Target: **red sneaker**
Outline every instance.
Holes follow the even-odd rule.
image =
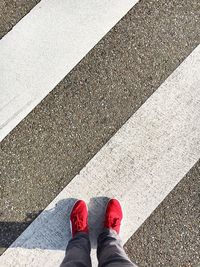
[[[86,203],[82,200],[78,200],[74,205],[72,210],[71,213],[70,217],[72,233],[72,237],[74,237],[75,234],[79,232],[83,232],[88,233],[89,229],[88,224],[88,212]]]
[[[122,209],[120,204],[118,200],[114,199],[110,199],[107,205],[105,216],[105,218],[104,227],[107,228],[115,230],[117,233],[118,235],[120,231],[120,227],[123,216]]]

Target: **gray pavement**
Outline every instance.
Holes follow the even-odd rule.
[[[2,252],[22,232],[33,219],[73,178],[126,121],[148,98],[158,87],[188,55],[200,42],[200,1],[169,1],[159,0],[161,1],[140,1],[63,80],[0,144],[1,149],[0,153],[1,169],[0,189],[1,199],[0,207],[1,241]],[[1,32],[5,32],[9,27],[5,26]],[[163,221],[168,220],[164,216]]]
[[[133,261],[137,262],[139,266],[143,267],[147,266],[151,266],[155,267],[159,266],[175,267],[184,266],[191,267],[200,266],[200,187],[200,161],[195,165],[175,188],[151,215],[132,237],[128,241],[125,246],[127,252]]]
[[[0,0],[0,39],[6,34],[16,25],[18,21],[22,19],[35,5],[41,1],[39,0],[28,0],[30,1],[23,0],[19,0],[15,1],[11,0]]]

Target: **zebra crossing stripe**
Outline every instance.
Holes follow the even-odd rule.
[[[91,235],[92,239],[100,230],[105,197],[117,197],[121,202],[124,209],[124,221],[121,234],[124,243],[132,235],[196,162],[200,156],[200,44],[188,57],[168,78],[157,90],[124,125],[66,187],[29,227],[25,231],[0,258],[0,265],[5,267],[12,266],[58,266],[64,256],[64,249],[71,236],[68,221],[70,209],[74,200],[78,198],[85,199],[89,205],[90,215]],[[91,256],[95,267],[96,265],[95,250],[93,248]]]
[[[38,5],[13,28],[0,42],[0,70],[1,74],[0,93],[0,141],[49,93],[96,44],[130,9],[138,0],[127,0],[123,1],[117,0],[103,1],[93,1],[85,0],[81,1],[67,0],[42,0]]]

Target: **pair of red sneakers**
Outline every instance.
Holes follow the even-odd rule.
[[[70,218],[72,229],[72,236],[74,237],[75,234],[79,232],[83,232],[87,233],[89,232],[88,219],[88,211],[86,203],[82,200],[78,200],[75,204],[71,212]],[[121,222],[123,216],[121,206],[118,200],[114,199],[110,199],[107,205],[106,211],[105,213],[104,228],[112,229],[114,230],[119,234]]]

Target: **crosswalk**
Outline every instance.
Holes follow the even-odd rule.
[[[1,123],[0,128],[0,141],[33,109],[91,49],[120,19],[137,1],[136,0],[120,1],[94,1],[94,4],[87,1],[82,1],[81,6],[79,1],[52,0],[50,1],[42,1],[34,8],[30,14],[22,19],[2,40],[0,44],[0,55],[2,79],[1,96],[0,100],[1,104],[0,119]]]
[[[90,217],[93,265],[97,266],[95,251],[95,237],[100,230],[103,207],[108,197],[117,197],[124,207],[125,219],[121,235],[124,243],[141,228],[152,213],[165,199],[178,183],[184,183],[188,187],[183,178],[200,159],[200,34],[198,25],[200,21],[198,1],[181,3],[177,1],[167,4],[162,1],[147,2],[143,1],[117,1],[82,1],[52,1],[40,1],[0,42],[1,94],[0,124],[1,148],[1,222],[2,228],[1,232],[2,254],[0,261],[0,266],[58,266],[62,260],[67,242],[71,238],[67,220],[71,206],[75,199],[82,198],[86,200],[90,209]],[[166,256],[163,251],[163,257],[152,257],[153,262],[143,258],[128,246],[129,256],[141,266],[177,266],[170,256],[166,264]],[[195,266],[200,256],[198,251],[194,251],[190,259],[180,258],[180,266]],[[194,240],[191,230],[188,246],[184,251],[189,254],[190,239]],[[33,222],[34,214],[44,210]],[[199,185],[199,172],[197,171],[197,188]],[[199,205],[195,205],[195,213],[199,211]],[[194,195],[191,195],[189,201],[193,201]],[[20,223],[22,228],[17,229]],[[27,116],[34,107],[36,108]],[[148,231],[145,235],[152,234]],[[167,221],[164,215],[163,220]]]

